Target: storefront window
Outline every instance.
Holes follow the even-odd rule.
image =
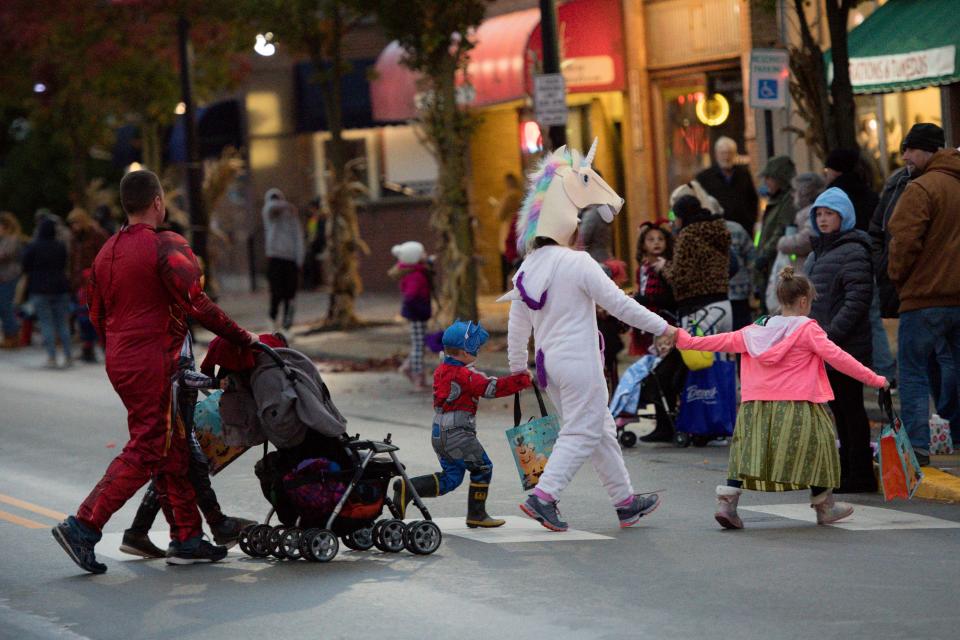
[[[914,124],[924,122],[933,123],[943,127],[940,92],[940,87],[930,87],[921,90],[884,94],[883,99],[884,133],[886,137],[886,151],[888,172],[901,165],[900,159],[900,145],[904,136]]]

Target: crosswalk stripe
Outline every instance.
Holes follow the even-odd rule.
[[[33,529],[45,528],[50,525],[40,523],[36,521],[21,517],[5,511],[0,510],[0,520],[4,520],[26,528]]]
[[[453,517],[433,518],[444,535],[456,536],[474,541],[493,544],[560,542],[595,540],[609,540],[614,538],[605,535],[573,529],[563,532],[553,532],[546,529],[537,522],[525,517],[515,516],[505,516],[506,524],[497,528],[468,528],[463,517]]]
[[[67,516],[65,514],[9,496],[0,493],[0,503],[4,503],[13,506],[41,515],[46,516],[58,521],[65,519]]]
[[[953,521],[892,509],[854,504],[854,515],[829,526],[852,531],[920,529],[943,529],[960,528],[960,522]],[[805,504],[788,504],[739,506],[741,510],[757,512],[794,520],[816,523],[816,515],[814,510]]]

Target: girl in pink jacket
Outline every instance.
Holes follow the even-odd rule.
[[[678,348],[743,354],[741,373],[741,404],[731,447],[726,485],[717,486],[718,509],[714,517],[726,529],[740,529],[744,526],[735,509],[743,488],[762,491],[811,489],[811,507],[816,510],[818,524],[830,524],[853,514],[853,505],[834,501],[832,490],[840,484],[840,463],[833,424],[823,405],[834,398],[825,370],[824,362],[846,375],[875,388],[888,387],[886,379],[875,374],[829,340],[817,322],[807,317],[816,293],[811,282],[788,266],[781,271],[777,285],[777,296],[782,306],[782,314],[734,332],[705,337],[692,337],[683,330],[678,331]]]

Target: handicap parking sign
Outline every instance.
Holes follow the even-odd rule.
[[[775,79],[758,79],[758,96],[764,100],[777,100],[778,96],[779,82]]]

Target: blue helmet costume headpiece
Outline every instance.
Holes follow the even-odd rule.
[[[444,347],[461,349],[471,355],[476,356],[480,348],[486,343],[489,338],[489,334],[479,323],[457,320],[444,331],[442,338],[442,343]]]

